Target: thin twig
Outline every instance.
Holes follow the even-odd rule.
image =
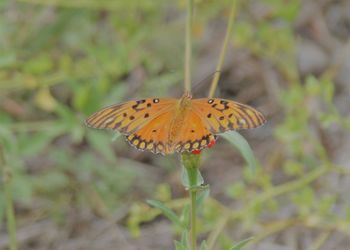
[[[186,26],[185,47],[185,53],[184,74],[184,86],[185,92],[190,92],[191,88],[191,71],[192,67],[191,66],[192,46],[192,24],[193,4],[193,0],[187,0],[187,13]]]
[[[207,242],[207,250],[211,250],[214,248],[216,241],[221,233],[225,227],[230,217],[230,211],[228,210],[226,211],[224,211],[224,213],[221,217],[220,219],[215,226],[213,231],[209,234]]]
[[[317,250],[321,249],[321,248],[327,240],[331,235],[331,231],[326,231],[320,234],[320,235],[313,243],[310,247],[309,250]]]
[[[267,225],[265,225],[264,230],[261,231],[261,233],[255,236],[252,242],[253,244],[257,244],[259,242],[263,240],[271,235],[275,234],[293,226],[297,224],[298,220],[293,218],[291,219],[278,221],[270,223]]]
[[[213,97],[215,93],[220,76],[220,74],[224,61],[227,49],[227,46],[232,34],[234,19],[237,7],[236,8],[237,2],[237,0],[233,0],[229,19],[225,37],[223,45],[220,54],[219,60],[216,69],[216,74],[215,74],[212,82],[211,85],[209,93],[209,98]]]

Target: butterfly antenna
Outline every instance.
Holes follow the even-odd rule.
[[[198,89],[198,87],[199,87],[210,78],[214,76],[215,74],[219,74],[222,72],[219,70],[217,70],[207,76],[203,79],[194,85],[192,93],[193,92],[196,92],[194,91]]]

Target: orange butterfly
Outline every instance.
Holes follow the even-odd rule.
[[[254,128],[263,125],[266,121],[265,117],[260,112],[253,108],[233,101],[214,98],[193,99],[189,93],[185,93],[181,99],[167,98],[152,98],[135,101],[130,101],[105,108],[91,115],[86,121],[87,125],[94,128],[104,128],[116,130],[123,134],[127,135],[127,141],[133,146],[141,150],[148,150],[154,153],[171,154],[175,152],[181,153],[185,151],[191,152],[200,150],[208,146],[211,141],[215,140],[215,135],[230,130],[245,129]]]

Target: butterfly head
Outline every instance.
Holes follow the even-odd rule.
[[[192,97],[192,94],[188,91],[186,91],[183,95],[180,100],[180,106],[184,107],[189,106],[190,106]]]
[[[182,97],[183,98],[192,99],[192,95],[190,91],[185,91],[185,92]]]

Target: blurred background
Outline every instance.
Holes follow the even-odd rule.
[[[84,124],[84,118],[102,107],[125,100],[158,96],[181,96],[183,89],[183,65],[186,6],[185,0],[169,1],[47,0],[1,0],[0,5],[0,139],[12,177],[12,186],[17,224],[17,238],[20,249],[63,249],[67,250],[86,249],[173,249],[173,240],[180,237],[179,230],[157,211],[145,204],[146,199],[159,199],[178,212],[186,203],[186,192],[180,183],[181,168],[177,156],[166,157],[136,150],[128,146],[122,136],[113,141],[113,132],[87,129]],[[214,249],[228,249],[232,242],[254,236],[254,242],[246,249],[263,250],[347,250],[350,243],[350,164],[350,120],[349,116],[350,94],[350,0],[247,0],[240,2],[239,8],[216,96],[236,100],[256,107],[267,116],[268,122],[265,126],[242,133],[251,145],[260,166],[256,176],[250,173],[242,156],[223,139],[219,139],[216,146],[202,153],[202,173],[211,190],[211,196],[200,210],[199,228],[201,239],[217,240]],[[207,97],[211,79],[207,77],[214,73],[225,33],[231,2],[227,0],[196,0],[193,33],[194,58],[193,65],[193,93],[195,97]],[[9,241],[6,229],[5,204],[2,180],[0,192],[0,249],[7,249]]]

